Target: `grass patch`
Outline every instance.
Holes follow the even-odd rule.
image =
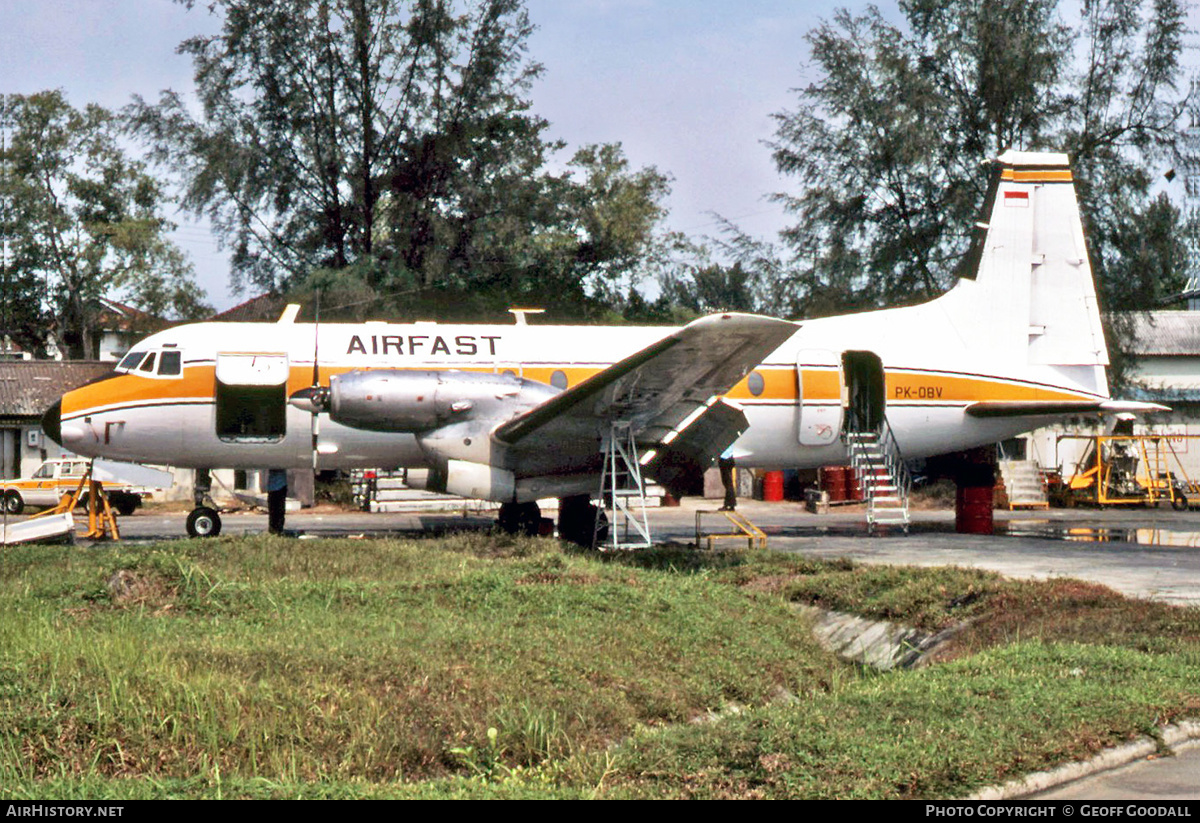
[[[1173,719],[1199,714],[1200,611],[1126,600],[1102,588],[1070,581],[1019,583],[974,570],[865,567],[766,553],[706,553],[676,549],[598,557],[550,541],[471,534],[432,540],[290,540],[264,536],[87,549],[33,546],[0,554],[0,797],[758,797],[945,797],[1090,752]],[[943,667],[881,676],[841,664],[819,649],[788,603],[804,602],[933,629],[967,621]]]
[[[832,665],[779,601],[759,601],[733,589],[564,554],[553,542],[469,535],[441,541],[292,541],[268,538],[185,541],[146,550],[121,546],[89,550],[42,547],[8,555],[0,573],[0,678],[4,685],[0,783],[137,776],[180,781],[208,771],[236,781],[265,777],[286,783],[336,780],[415,781],[450,774],[489,775],[501,767],[529,767],[585,749],[601,749],[641,726],[681,722],[730,702],[765,703],[776,693],[813,687]]]
[[[1005,647],[942,666],[892,676],[853,681],[834,693],[813,695],[802,708],[765,707],[708,727],[679,727],[639,735],[612,754],[620,768],[607,779],[612,792],[640,796],[719,798],[950,798],[1071,759],[1084,757],[1134,736],[1153,732],[1153,722],[1169,722],[1196,710],[1196,658],[1181,655],[1153,656],[1126,649],[1030,642]]]

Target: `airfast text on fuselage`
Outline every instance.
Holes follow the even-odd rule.
[[[351,335],[346,354],[418,356],[425,355],[450,355],[467,356],[482,355],[495,356],[497,352],[497,342],[501,336],[467,334],[447,337],[441,335],[412,334],[408,335]]]

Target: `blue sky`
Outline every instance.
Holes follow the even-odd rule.
[[[742,5],[708,0],[686,3],[647,0],[530,0],[528,10],[538,29],[530,44],[530,55],[545,66],[545,76],[533,89],[534,110],[551,122],[551,135],[566,140],[571,150],[585,143],[621,141],[634,166],[653,165],[674,177],[670,226],[693,234],[714,230],[711,211],[733,218],[753,232],[770,233],[784,224],[780,210],[762,198],[780,186],[767,149],[760,143],[772,133],[770,114],[788,105],[788,89],[799,85],[804,33],[820,18],[819,5],[773,0]],[[185,37],[216,28],[200,4],[191,12],[168,0],[38,0],[0,0],[0,90],[25,93],[62,87],[74,106],[92,102],[119,109],[136,93],[153,100],[162,88],[191,89],[191,62],[174,51]],[[224,309],[243,299],[228,292],[226,263],[206,228],[175,217],[182,224],[175,239],[189,254],[212,304]]]
[[[551,121],[550,136],[568,141],[568,153],[584,143],[621,142],[634,166],[652,165],[674,177],[669,227],[693,234],[715,233],[713,211],[759,236],[771,235],[786,223],[779,207],[765,201],[767,194],[788,187],[776,172],[764,142],[773,136],[772,114],[793,105],[792,89],[804,84],[805,33],[840,5],[865,8],[863,1],[838,4],[759,0],[736,5],[725,0],[527,0],[528,11],[538,29],[530,43],[530,55],[545,66],[545,74],[532,91],[534,111]],[[161,89],[191,90],[191,61],[174,53],[179,42],[191,35],[217,30],[200,1],[192,12],[169,0],[0,0],[0,91],[22,93],[61,87],[75,106],[93,102],[119,109],[136,93],[153,100]],[[242,300],[227,289],[227,266],[207,228],[175,217],[182,224],[175,238],[191,257],[210,302],[222,310]],[[895,14],[895,2],[877,2],[887,15]]]

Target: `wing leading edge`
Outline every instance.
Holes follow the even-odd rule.
[[[613,425],[629,425],[641,449],[669,448],[673,440],[688,444],[689,458],[702,461],[716,456],[746,428],[745,416],[733,405],[719,399],[800,328],[797,323],[756,315],[728,313],[701,318],[495,429],[493,437],[508,448],[510,467],[519,475],[542,474],[585,469],[598,460],[600,441]],[[704,442],[684,434],[696,427],[705,431]]]

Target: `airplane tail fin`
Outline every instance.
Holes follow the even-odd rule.
[[[995,161],[981,221],[975,225],[970,252],[959,265],[960,281],[941,301],[963,337],[975,348],[1020,367],[1045,367],[1058,385],[1071,385],[1097,395],[1109,395],[1104,367],[1109,363],[1069,160],[1066,154],[1007,151]]]

